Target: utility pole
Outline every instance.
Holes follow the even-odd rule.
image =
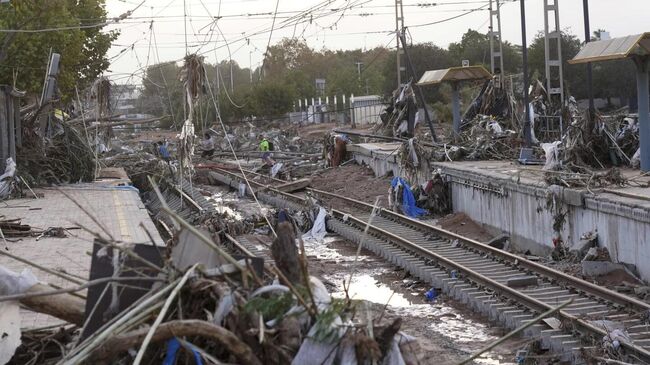
[[[589,109],[589,120],[592,121],[594,117],[595,113],[595,108],[593,94],[592,71],[592,64],[588,62],[586,66],[587,70],[587,83],[588,87]],[[585,37],[585,44],[591,41],[591,37],[588,0],[583,0],[584,25]]]
[[[521,23],[522,43],[522,56],[523,62],[522,66],[523,76],[523,104],[525,112],[524,131],[525,147],[529,149],[532,148],[532,140],[530,119],[529,98],[528,89],[529,85],[528,66],[528,52],[527,48],[526,25],[525,4],[525,0],[520,0]]]
[[[497,67],[499,75],[503,75],[504,69],[503,53],[501,31],[500,6],[500,0],[490,0],[489,6],[490,14],[490,28],[489,33],[491,60],[491,71],[493,75],[497,73]],[[496,11],[493,7],[493,1],[496,6]],[[502,83],[502,77],[500,76],[499,83]],[[495,29],[495,22],[496,24],[496,32]]]
[[[403,0],[395,0],[396,29],[397,49],[396,59],[397,75],[397,82],[398,88],[402,86],[406,78],[402,79],[402,73],[406,71],[406,68],[402,64],[402,59],[404,52],[403,48],[404,46],[400,39],[403,34],[405,28],[404,25]]]
[[[355,62],[355,64],[357,65],[358,73],[358,77],[360,81],[361,79],[361,67],[363,64],[363,62]]]
[[[398,38],[401,41],[404,48],[406,62],[410,74],[413,78],[412,87],[419,102],[423,108],[425,119],[430,130],[432,141],[435,145],[437,143],[437,139],[435,131],[433,127],[433,122],[429,114],[426,104],[423,92],[415,79],[416,77],[416,72],[413,64],[409,54],[406,50],[406,38],[404,33],[401,33]]]
[[[561,41],[562,37],[559,21],[559,7],[558,0],[544,0],[545,42],[545,58],[546,80],[546,89],[549,96],[549,102],[553,101],[554,98],[557,103],[556,105],[561,111],[564,104],[563,74],[562,53]],[[562,123],[562,113],[559,113],[559,131],[561,136],[563,128]],[[554,25],[552,28],[549,23],[549,12],[551,11]]]
[[[252,85],[253,81],[253,77],[252,62],[252,51],[249,51],[249,68],[250,82]]]

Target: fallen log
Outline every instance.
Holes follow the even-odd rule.
[[[173,337],[196,336],[200,336],[214,341],[221,346],[238,360],[241,364],[261,365],[262,363],[255,355],[250,347],[238,338],[233,333],[222,327],[206,321],[198,320],[175,320],[161,324],[156,330],[150,342],[157,343],[165,341]],[[91,354],[88,363],[93,363],[108,364],[119,355],[141,344],[150,329],[147,327],[124,334],[111,337],[106,341]]]
[[[67,293],[53,295],[28,297],[20,300],[19,302],[28,309],[37,312],[47,314],[82,327],[84,322],[85,302],[86,301]],[[45,292],[50,292],[56,289],[49,286],[38,283],[25,292],[31,294]]]

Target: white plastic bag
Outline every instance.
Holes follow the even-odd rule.
[[[322,242],[327,233],[326,230],[326,225],[325,220],[327,213],[325,209],[321,207],[311,230],[303,235],[303,240],[307,240],[314,239],[318,241],[318,242]]]
[[[559,150],[558,146],[560,145],[561,141],[557,141],[550,143],[542,143],[541,146],[545,152],[546,162],[542,170],[554,170],[559,166],[560,162],[559,154]]]
[[[277,163],[273,165],[271,169],[271,177],[275,178],[275,177],[281,169],[283,165],[282,163]]]
[[[0,265],[0,296],[22,294],[39,282],[29,269],[25,269],[19,274],[5,267]]]
[[[0,199],[3,199],[10,195],[12,190],[12,183],[15,175],[16,169],[16,165],[11,157],[6,159],[6,166],[4,174],[0,176]]]

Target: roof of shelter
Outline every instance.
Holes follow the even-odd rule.
[[[417,85],[427,85],[436,84],[444,82],[467,81],[474,80],[489,79],[493,76],[482,66],[470,66],[466,67],[455,67],[446,69],[426,71],[419,81]]]
[[[585,45],[574,58],[568,61],[571,64],[576,64],[620,59],[627,58],[634,55],[650,55],[650,32],[641,34],[633,35],[605,40],[590,42]]]

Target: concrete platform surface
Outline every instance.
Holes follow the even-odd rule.
[[[50,227],[83,227],[106,236],[102,229],[94,223],[92,218],[75,204],[74,200],[93,216],[110,234],[114,240],[131,243],[150,243],[149,237],[140,224],[146,228],[158,245],[163,245],[163,241],[150,218],[135,188],[117,185],[125,183],[125,179],[108,179],[91,183],[65,185],[57,188],[34,189],[38,193],[45,195],[38,199],[14,199],[0,203],[0,215],[5,219],[21,218],[22,224],[27,224],[37,229],[46,229]],[[8,238],[8,242],[0,242],[0,250],[31,261],[53,270],[62,269],[87,281],[90,269],[93,235],[82,229],[69,229],[66,238],[43,237],[37,241],[36,237]],[[62,287],[74,287],[76,284],[17,261],[4,255],[0,255],[0,264],[17,272],[29,267],[40,281]],[[22,328],[32,328],[60,323],[58,319],[45,315],[22,310]]]
[[[543,177],[545,172],[540,165],[521,165],[515,161],[468,161],[436,162],[432,163],[437,167],[477,173],[483,176],[509,180],[513,182],[540,187],[548,187]],[[628,186],[623,187],[611,186],[604,190],[593,187],[589,189],[576,187],[571,189],[585,192],[591,194],[600,195],[626,203],[633,203],[642,206],[646,206],[650,208],[650,188],[638,186],[650,184],[650,174],[645,175],[638,170],[626,168],[619,168],[624,178],[628,179],[632,179],[632,183]],[[608,169],[594,169],[593,172],[602,172]],[[637,195],[639,197],[633,197],[627,194]]]

